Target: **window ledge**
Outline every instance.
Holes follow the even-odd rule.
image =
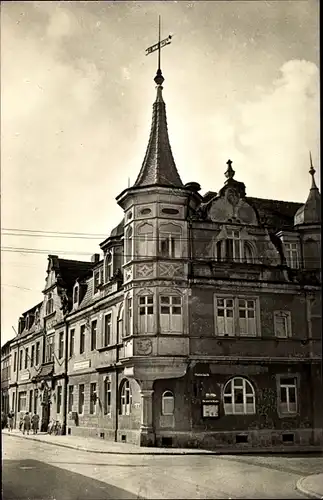
[[[112,348],[116,348],[117,346],[117,344],[112,344],[110,345],[98,347],[96,349],[97,351],[102,352],[107,350],[111,350]]]
[[[44,319],[48,319],[50,317],[55,315],[56,313],[55,309],[53,312],[52,310],[52,312],[45,315],[44,318]]]

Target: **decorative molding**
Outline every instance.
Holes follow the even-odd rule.
[[[183,276],[184,269],[182,264],[168,263],[160,263],[159,266],[159,275],[162,276],[172,277],[177,276]]]
[[[153,273],[153,264],[151,263],[145,263],[141,264],[137,264],[136,267],[136,276],[141,278],[145,278],[151,276]]]
[[[148,355],[152,353],[152,343],[151,339],[136,339],[135,344],[135,348],[136,354],[141,355]]]

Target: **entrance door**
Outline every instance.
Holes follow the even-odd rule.
[[[41,428],[41,432],[47,432],[48,427],[50,418],[50,405],[47,403],[42,405],[42,409]]]

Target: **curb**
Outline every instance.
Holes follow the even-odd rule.
[[[323,495],[313,492],[309,490],[303,486],[303,482],[311,476],[306,476],[308,477],[303,477],[298,480],[296,484],[296,489],[305,495],[310,498],[319,499],[323,499]]]
[[[293,454],[301,452],[304,453],[321,453],[321,449],[299,450],[283,449],[267,450],[251,449],[245,450],[241,449],[204,450],[188,451],[184,448],[180,451],[173,452],[163,451],[164,452],[158,451],[151,452],[145,451],[135,451],[131,452],[127,451],[119,451],[109,450],[109,451],[89,449],[81,446],[43,440],[31,437],[32,436],[25,436],[18,434],[13,434],[5,432],[5,435],[22,439],[26,439],[45,444],[92,453],[101,454],[124,455],[145,455],[174,456],[204,456],[214,456],[237,455],[266,455],[273,453]],[[312,498],[316,498],[323,499],[323,496],[316,496]]]
[[[172,455],[176,456],[185,455],[219,455],[221,452],[203,451],[189,452],[189,453],[184,450],[180,452],[146,452],[141,452],[111,451],[95,450],[72,445],[41,440],[36,438],[30,437],[26,437],[18,435],[6,433],[6,435],[22,439],[26,439],[45,444],[61,447],[72,449],[85,452],[100,454],[128,455],[153,455],[168,456]]]

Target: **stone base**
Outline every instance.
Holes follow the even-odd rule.
[[[155,433],[152,431],[141,431],[140,434],[140,446],[143,447],[154,447],[156,439],[155,438]]]

